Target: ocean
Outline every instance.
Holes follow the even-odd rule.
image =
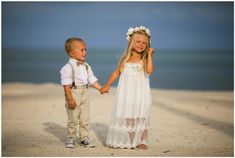
[[[233,50],[215,50],[209,49],[199,50],[193,49],[191,50],[156,50],[154,54],[155,69],[153,73],[150,77],[150,85],[152,88],[171,89],[209,90],[234,90],[234,54]],[[2,83],[17,82],[44,83],[52,82],[55,83],[60,83],[60,68],[67,63],[68,57],[62,48],[54,49],[6,49],[2,48]],[[87,61],[92,68],[95,75],[103,85],[107,80],[109,76],[115,68],[124,50],[125,49],[89,49],[87,56]],[[113,85],[113,86],[117,86],[117,80]]]

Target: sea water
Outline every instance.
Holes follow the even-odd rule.
[[[233,50],[219,50],[211,49],[197,50],[193,49],[189,50],[157,50],[157,48],[153,56],[154,60],[154,71],[150,77],[150,84],[152,88],[175,89],[211,90],[233,90],[234,78],[233,74],[234,70],[234,63]],[[63,48],[53,49],[21,49],[2,49],[2,83],[11,82],[20,82],[43,83],[47,82],[60,83],[60,74],[59,72],[63,65],[67,64],[68,57]],[[87,55],[87,61],[101,84],[105,83],[112,72],[115,69],[118,62],[123,53],[124,49],[89,49]],[[113,86],[117,86],[117,80],[113,85]]]

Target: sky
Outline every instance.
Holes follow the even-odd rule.
[[[2,2],[2,48],[59,48],[63,47],[65,40],[70,37],[79,37],[84,39],[87,43],[88,47],[93,48],[121,48],[126,47],[126,33],[128,28],[142,25],[148,27],[151,31],[151,35],[152,47],[160,49],[233,49],[234,25],[234,19],[233,2],[143,2]]]

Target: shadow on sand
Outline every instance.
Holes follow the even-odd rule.
[[[47,122],[43,124],[45,126],[44,130],[49,133],[60,139],[60,141],[65,142],[66,138],[66,135],[67,131],[66,127],[64,127],[58,124],[51,122]]]
[[[190,112],[188,112],[184,110],[179,109],[169,106],[164,103],[160,102],[162,103],[158,103],[159,107],[160,107],[166,110],[176,114],[182,117],[184,117],[198,123],[202,125],[204,125],[217,130],[227,135],[232,138],[234,138],[234,125],[231,123],[215,120],[204,117]]]
[[[96,136],[102,144],[104,146],[106,146],[106,139],[108,131],[108,126],[106,124],[98,123],[91,123],[91,128],[94,132]]]
[[[67,131],[66,127],[64,127],[58,124],[51,122],[47,122],[43,124],[45,126],[44,130],[49,133],[59,138],[61,142],[65,142],[66,138],[66,135]],[[100,123],[91,123],[90,126],[91,130],[93,130],[96,136],[103,145],[104,147],[106,143],[105,143],[108,130],[108,126],[104,124]]]

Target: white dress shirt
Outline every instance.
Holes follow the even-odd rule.
[[[94,75],[90,66],[86,63],[84,63],[88,66],[88,70],[86,70],[86,66],[85,65],[81,65],[77,66],[77,60],[70,58],[70,59],[66,65],[62,67],[61,71],[60,69],[61,79],[61,84],[64,85],[71,85],[73,81],[72,74],[72,69],[71,65],[73,66],[74,72],[75,85],[83,86],[88,84],[91,85],[98,80]]]

